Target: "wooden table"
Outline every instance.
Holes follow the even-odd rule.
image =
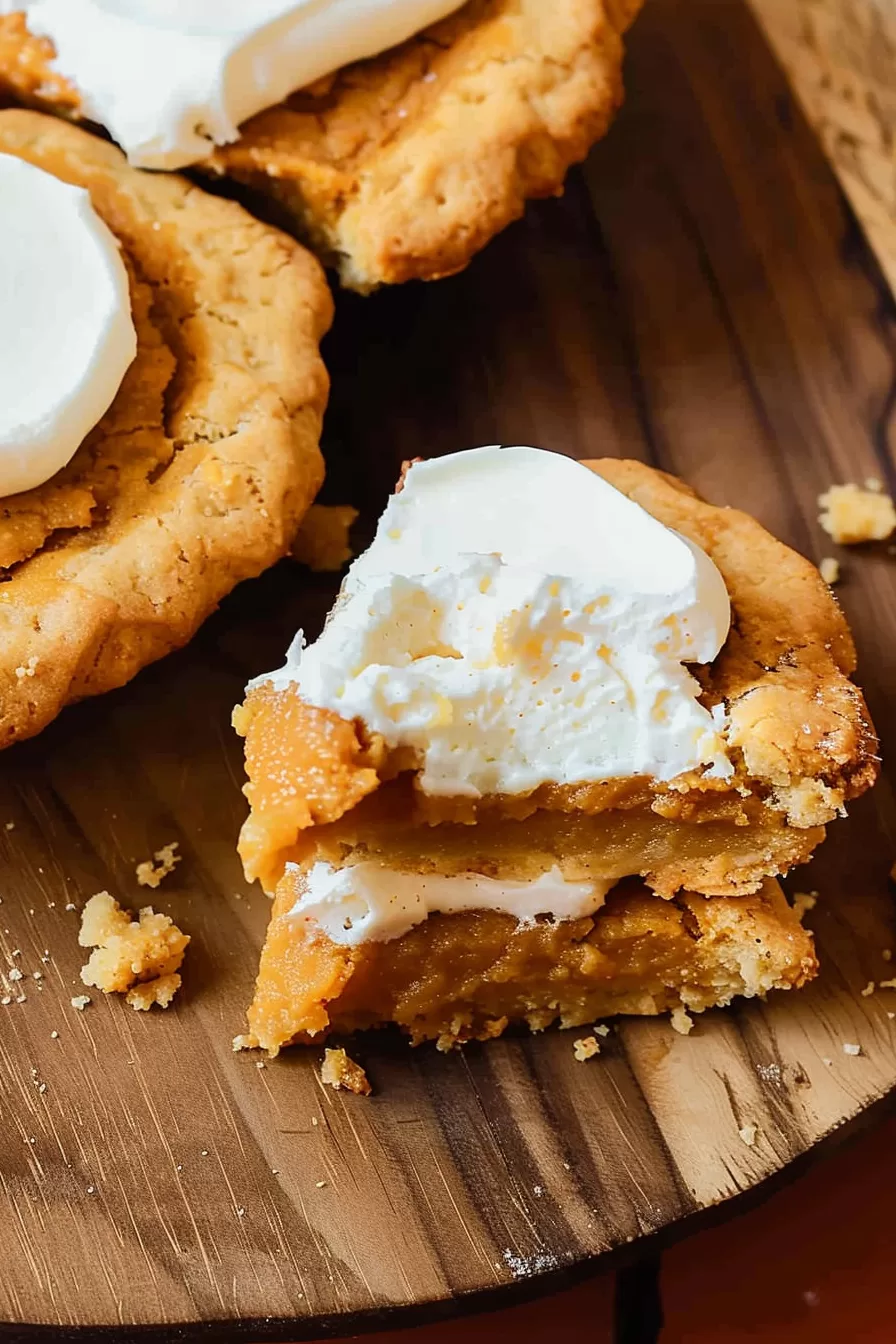
[[[814,921],[826,971],[805,993],[710,1016],[684,1041],[662,1023],[622,1023],[596,1062],[575,1064],[569,1037],[511,1038],[446,1059],[377,1039],[359,1046],[379,1093],[369,1102],[320,1089],[313,1055],[301,1052],[263,1069],[228,1049],[247,997],[267,903],[242,885],[233,844],[242,813],[239,748],[226,717],[247,675],[276,665],[299,620],[313,633],[333,595],[331,586],[285,565],[230,599],[186,652],[150,670],[122,692],[77,709],[0,764],[0,856],[3,866],[2,951],[45,976],[2,1016],[0,1091],[0,1314],[8,1337],[110,1326],[122,1341],[147,1324],[158,1338],[310,1338],[531,1296],[593,1270],[599,1252],[624,1257],[638,1238],[680,1231],[686,1220],[756,1186],[890,1089],[896,1074],[888,992],[861,997],[862,986],[893,974],[881,953],[896,943],[887,873],[896,850],[896,809],[889,777],[853,810],[797,885],[822,891]],[[363,505],[368,531],[403,458],[485,442],[534,442],[582,456],[635,455],[683,475],[712,500],[740,504],[817,562],[834,548],[818,527],[816,497],[831,481],[880,476],[895,485],[890,436],[894,358],[892,296],[744,0],[650,0],[631,37],[628,104],[612,133],[570,181],[565,199],[536,206],[457,279],[361,299],[343,294],[325,353],[335,386],[326,428],[329,499]],[[154,897],[193,935],[183,993],[168,1014],[142,1017],[105,1000],[79,1014],[73,905],[105,885],[136,906],[135,863],[175,838],[185,860]],[[843,555],[842,601],[860,639],[861,677],[886,746],[896,731],[896,565],[884,547]],[[621,1278],[620,1341],[657,1335],[650,1260]],[[748,1148],[737,1130],[757,1120],[761,1138]],[[604,1302],[605,1284],[581,1300]]]

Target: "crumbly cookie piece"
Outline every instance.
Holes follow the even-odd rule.
[[[642,0],[471,0],[460,11],[382,56],[348,67],[245,123],[238,142],[221,148],[199,168],[235,178],[283,207],[300,236],[338,268],[344,284],[362,291],[415,278],[430,279],[460,271],[490,238],[522,214],[527,199],[558,193],[567,171],[606,132],[622,99],[622,35]],[[67,112],[77,111],[77,94],[49,68],[46,43],[29,37],[20,16],[0,21],[0,78],[22,98],[48,102]]]
[[[94,949],[81,972],[82,981],[107,993],[125,993],[127,1004],[138,1010],[147,1010],[154,1004],[166,1008],[182,983],[179,971],[190,938],[174,925],[168,916],[154,912],[151,907],[142,908],[136,921],[108,893],[104,891],[92,896],[83,909],[78,944]]]
[[[156,889],[166,877],[172,872],[181,860],[182,856],[176,853],[179,847],[178,842],[172,842],[155,851],[152,860],[147,860],[138,864],[136,868],[136,875],[138,884]]]
[[[90,191],[94,206],[120,241],[129,273],[138,352],[111,407],[65,468],[40,488],[0,501],[0,747],[38,732],[68,703],[124,684],[145,664],[184,644],[230,589],[284,555],[321,482],[320,427],[329,385],[317,346],[331,319],[331,299],[318,263],[285,235],[252,219],[240,206],[211,196],[179,176],[134,171],[115,147],[66,123],[27,110],[0,111],[0,148]]]
[[[832,486],[817,499],[820,508],[819,523],[835,542],[846,545],[887,539],[896,529],[896,507],[891,497],[883,491],[881,482],[867,482],[865,488],[853,483]]]
[[[344,1048],[328,1049],[324,1053],[324,1059],[321,1065],[320,1076],[323,1083],[337,1089],[349,1090],[357,1095],[370,1095],[372,1089],[364,1069],[348,1056]]]

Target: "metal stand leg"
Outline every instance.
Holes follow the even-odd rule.
[[[617,1273],[616,1279],[614,1313],[614,1344],[658,1344],[663,1326],[663,1317],[660,1286],[660,1257],[658,1254],[638,1261]]]

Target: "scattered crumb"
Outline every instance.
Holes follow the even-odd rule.
[[[325,1084],[337,1089],[345,1089],[359,1095],[370,1095],[372,1088],[362,1067],[349,1058],[343,1048],[333,1049],[326,1049],[320,1071],[321,1081]]]
[[[840,580],[841,576],[840,565],[839,561],[833,557],[824,557],[819,564],[819,571],[824,582],[830,586],[837,584]]]
[[[52,1039],[59,1039],[59,1031],[53,1030],[50,1034]]]
[[[93,1185],[89,1185],[86,1189],[86,1193],[91,1194],[95,1194],[95,1188]]]
[[[692,1031],[694,1025],[693,1020],[688,1013],[684,1006],[679,1005],[672,1010],[670,1018],[670,1022],[673,1029],[680,1034],[687,1035]]]
[[[39,658],[35,656],[31,656],[25,665],[16,667],[15,672],[16,677],[20,680],[34,677],[39,663]]]
[[[887,1014],[888,1019],[892,1019],[896,1018],[896,1013],[892,1012],[893,1011],[888,1011]]]
[[[71,997],[71,1006],[80,1011],[82,1011],[93,1002],[89,995],[83,995]]]
[[[5,831],[9,832],[15,829],[15,822],[11,821],[5,823]]]
[[[879,489],[865,489],[853,483],[832,486],[817,499],[821,511],[819,518],[820,526],[839,544],[852,544],[887,539],[896,528],[896,509],[890,496]]]
[[[825,1066],[831,1067],[833,1064],[833,1059],[826,1057],[822,1057],[822,1061]]]
[[[313,1127],[318,1127],[319,1122],[317,1117],[311,1117],[311,1123]]]
[[[258,1060],[256,1063],[256,1069],[265,1069],[265,1062],[262,1060]]]
[[[595,1034],[601,1037],[607,1037],[610,1033],[610,1027],[604,1024],[599,1024],[594,1027]]]
[[[351,559],[353,554],[348,538],[349,529],[358,516],[358,511],[349,506],[315,505],[311,506],[304,518],[291,548],[294,559],[310,568],[314,572],[337,572]]]
[[[881,980],[878,987],[881,989],[896,989],[896,978],[891,978],[893,979]]]
[[[246,1209],[242,1206],[239,1206],[236,1211],[237,1212],[237,1216],[241,1218],[245,1216]]]
[[[740,1128],[738,1132],[740,1137],[744,1144],[750,1147],[755,1146],[757,1133],[757,1127],[751,1123]]]
[[[892,959],[892,950],[888,948],[884,948],[881,952],[882,959],[886,962],[890,962]]]
[[[842,1048],[844,1053],[851,1056],[859,1056],[862,1052],[861,1046],[859,1044],[851,1043],[844,1043]]]
[[[190,939],[177,928],[168,916],[154,912],[151,907],[142,908],[136,921],[106,892],[99,892],[90,899],[82,912],[79,945],[94,949],[81,972],[82,981],[107,993],[124,993],[128,1004],[136,1010],[146,1011],[154,1004],[167,1008],[182,982],[178,971]]]
[[[328,1182],[322,1180],[316,1182],[316,1188],[324,1188]]]
[[[600,1046],[595,1036],[590,1036],[578,1039],[573,1042],[573,1048],[575,1057],[577,1061],[583,1062],[599,1054],[600,1050]]]
[[[206,1149],[202,1149],[201,1151],[201,1155],[204,1156],[208,1156],[210,1151]]]
[[[178,848],[178,842],[172,842],[155,852],[152,860],[148,860],[138,864],[136,868],[137,881],[140,885],[152,888],[157,888],[166,876],[170,874],[181,860],[181,856],[175,852]]]
[[[74,911],[76,908],[75,903],[69,902],[65,905],[65,909],[67,912]]]
[[[817,905],[818,892],[799,892],[794,894],[792,901],[793,911],[801,922],[805,914]]]
[[[875,983],[872,979],[861,991],[861,997],[867,997],[873,994],[875,990]]]
[[[6,973],[9,980],[15,982],[21,981],[24,978],[23,973],[18,967],[13,967],[6,972]]]

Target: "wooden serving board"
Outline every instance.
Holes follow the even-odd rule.
[[[318,1049],[298,1050],[270,1064],[230,1052],[251,987],[268,902],[243,883],[234,845],[244,811],[240,747],[227,722],[247,676],[276,665],[298,623],[316,632],[335,588],[288,563],[234,596],[185,652],[148,671],[126,690],[67,713],[50,731],[0,759],[0,962],[22,969],[25,1002],[0,1006],[0,1311],[7,1339],[110,1328],[123,1340],[145,1325],[166,1339],[215,1338],[310,1338],[497,1301],[500,1294],[556,1285],[600,1257],[753,1188],[884,1096],[896,1082],[896,992],[860,990],[895,973],[882,954],[896,943],[887,873],[896,854],[896,821],[891,776],[851,812],[795,887],[822,893],[813,915],[825,971],[808,990],[706,1016],[686,1039],[662,1021],[622,1021],[596,1061],[576,1063],[570,1033],[510,1038],[446,1056],[378,1034],[354,1046],[377,1090],[368,1101],[321,1087]],[[364,507],[363,541],[404,458],[493,441],[542,444],[578,455],[635,455],[684,476],[711,499],[741,505],[814,560],[834,551],[816,523],[816,495],[833,481],[881,475],[893,488],[894,324],[889,294],[742,0],[651,0],[632,33],[628,108],[564,197],[533,209],[456,280],[342,300],[326,351],[335,386],[327,428],[331,499]],[[76,906],[103,887],[134,908],[150,895],[192,935],[182,992],[169,1012],[141,1015],[99,994],[83,1013],[69,1006],[79,986]],[[842,599],[858,635],[862,680],[886,746],[896,727],[896,560],[883,546],[844,555]],[[174,839],[185,859],[156,894],[136,886],[135,864]],[[755,1125],[754,1147],[738,1133]]]

